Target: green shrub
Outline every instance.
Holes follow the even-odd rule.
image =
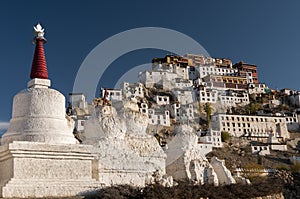
[[[226,131],[222,131],[221,134],[221,141],[224,142],[228,141],[230,138],[230,134]]]
[[[293,165],[291,167],[292,172],[296,173],[299,172],[300,172],[300,163],[295,161],[294,163],[293,161]]]
[[[281,171],[290,171],[291,170],[289,166],[282,164],[278,165],[274,168]]]

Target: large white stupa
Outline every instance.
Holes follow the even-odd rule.
[[[28,88],[18,93],[14,98],[12,116],[8,130],[2,137],[2,145],[14,141],[29,141],[51,143],[55,144],[60,143],[71,144],[75,144],[76,140],[73,135],[73,125],[72,120],[67,120],[65,112],[65,98],[61,93],[56,90],[49,88],[50,84],[50,80],[48,78],[48,74],[43,45],[46,41],[44,37],[44,30],[39,23],[34,29],[35,31],[35,35],[34,42],[36,45],[30,78],[32,79],[28,83]]]
[[[93,164],[96,158],[91,153],[91,146],[87,145],[79,145],[73,135],[73,121],[66,116],[65,111],[65,98],[61,93],[56,90],[49,88],[50,82],[48,75],[43,45],[47,41],[44,37],[44,30],[39,23],[34,29],[35,33],[34,42],[36,45],[30,78],[26,89],[17,94],[14,98],[12,116],[8,130],[2,137],[0,149],[0,197],[8,198],[15,197],[19,198],[38,197],[57,197],[77,195],[90,190],[100,187],[93,174]]]

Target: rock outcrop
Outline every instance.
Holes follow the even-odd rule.
[[[167,174],[172,176],[176,180],[190,180],[198,184],[202,184],[207,183],[217,186],[220,184],[231,184],[236,182],[232,177],[230,172],[225,166],[223,161],[219,161],[217,158],[213,158],[210,164],[206,157],[205,158],[206,153],[205,149],[201,148],[201,146],[198,142],[198,137],[195,133],[192,127],[185,125],[181,125],[176,131],[176,136],[168,143],[168,147],[166,150],[167,157],[166,168]]]
[[[194,132],[193,128],[186,125],[181,125],[176,131],[176,136],[168,143],[168,147],[166,150],[167,157],[166,168],[167,174],[172,176],[176,180],[191,180],[198,184],[210,183],[218,186],[218,180],[216,174],[206,158],[204,154],[198,144],[198,136]]]
[[[159,170],[163,176],[165,173],[165,162],[166,156],[165,154],[154,137],[146,134],[148,119],[147,115],[140,113],[136,103],[129,101],[125,101],[124,104],[119,104],[115,107],[111,106],[97,106],[94,114],[90,119],[86,121],[85,130],[85,139],[82,143],[91,144],[95,147],[93,153],[95,154],[97,161],[96,165],[97,169],[97,179],[106,185],[123,184],[128,184],[138,186],[144,186],[149,179],[147,179]]]

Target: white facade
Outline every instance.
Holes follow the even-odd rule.
[[[219,99],[221,103],[222,107],[228,108],[233,107],[240,106],[244,106],[250,103],[249,99],[249,95],[245,92],[242,93],[230,92],[219,96]]]
[[[194,102],[195,101],[194,98],[194,94],[193,90],[181,90],[177,89],[175,90],[176,89],[172,90],[172,92],[176,99],[179,103],[184,105],[185,104],[189,104]]]
[[[287,151],[288,149],[287,150],[287,145],[285,144],[270,144],[270,146],[271,150],[278,151]]]
[[[69,96],[69,109],[68,114],[74,121],[75,122],[74,127],[75,131],[79,132],[83,132],[84,130],[84,124],[87,119],[89,119],[91,113],[93,112],[94,108],[93,106],[89,105],[88,104],[85,100],[85,96],[84,95],[79,93],[80,94],[74,93],[70,93]]]
[[[189,66],[185,67],[181,67],[180,64],[176,64],[174,67],[174,71],[177,75],[178,78],[180,78],[188,80],[189,78]]]
[[[165,105],[169,104],[169,96],[161,96],[157,95],[155,98],[156,103],[159,105]]]
[[[270,149],[272,150],[283,151],[287,151],[287,145],[279,142],[277,138],[272,134],[270,134],[268,140],[268,144],[270,145]]]
[[[107,89],[101,88],[101,97],[104,98],[105,93],[105,89],[108,93],[108,97],[107,95],[108,100],[113,101],[111,102],[118,101],[122,101],[122,90],[120,89]]]
[[[253,94],[253,93],[257,94],[266,93],[267,90],[269,89],[267,85],[263,84],[249,84],[249,89],[248,87],[249,94]]]
[[[207,155],[209,153],[213,150],[213,146],[211,142],[199,141],[198,142],[198,147],[200,151],[201,149],[201,153],[204,155]]]
[[[218,99],[218,91],[213,89],[209,89],[205,87],[201,87],[196,93],[197,93],[197,100],[202,103],[216,103]]]
[[[161,110],[153,109],[149,109],[148,112],[149,120],[149,124],[154,125],[170,126],[170,115],[168,110]]]
[[[175,80],[175,87],[173,88],[184,89],[191,89],[189,88],[193,87],[193,81],[191,80],[189,80],[177,78]]]
[[[70,93],[69,96],[69,105],[73,108],[77,107],[78,108],[85,109],[89,106],[88,105],[85,98],[84,94],[80,93]]]
[[[192,104],[187,104],[189,105],[183,106],[182,107],[183,111],[182,109],[183,115],[184,115],[186,116],[188,120],[190,120],[194,119],[194,109]]]
[[[213,148],[219,148],[223,147],[223,145],[221,139],[221,132],[219,131],[214,130],[210,129],[209,131],[205,132],[202,131],[197,133],[201,135],[199,138],[200,141],[202,142],[211,143]]]
[[[283,117],[275,117],[257,116],[239,115],[235,115],[217,114],[212,117],[211,125],[214,130],[226,131],[232,135],[230,136],[235,136],[239,137],[242,136],[246,136],[255,138],[260,139],[267,139],[271,133],[275,133],[276,137],[289,138],[289,133],[287,127],[286,119]]]
[[[139,110],[140,112],[148,115],[148,104],[146,103],[141,103]]]
[[[269,155],[270,153],[270,149],[268,144],[251,144],[252,155],[253,154],[258,154],[263,156],[265,155]]]
[[[149,88],[154,87],[155,83],[157,85],[162,85],[162,81],[163,79],[169,81],[173,81],[178,77],[176,73],[173,73],[165,71],[144,71],[139,74],[139,81],[144,84],[146,88]]]
[[[172,104],[171,109],[171,116],[177,121],[187,122],[187,120],[191,120],[195,119],[194,110],[193,104],[190,104],[182,105],[178,103],[174,103],[176,104]]]
[[[142,83],[139,83],[131,84],[127,82],[124,82],[122,85],[123,90],[123,94],[125,98],[139,97],[142,98],[144,97],[144,91],[143,89],[144,87]]]
[[[171,109],[170,110],[171,116],[177,120],[179,120],[179,119],[181,115],[181,110],[180,112],[181,104],[179,103],[175,103],[171,105]]]
[[[201,66],[195,67],[197,71],[198,69],[199,74],[199,78],[202,78],[207,76],[208,75],[222,75],[220,76],[229,75],[233,75],[237,73],[238,71],[237,69],[229,68],[225,68],[217,67],[213,65],[209,66]]]
[[[78,120],[76,116],[76,118],[72,117],[75,121],[75,129],[78,131],[84,131],[84,129],[85,121],[89,119],[90,116],[86,116],[84,117],[79,119]]]
[[[295,114],[294,116],[285,117],[287,125],[288,130],[291,131],[295,131],[299,130],[299,123],[298,118]]]

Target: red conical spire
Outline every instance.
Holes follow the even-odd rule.
[[[34,44],[35,42],[36,46],[33,60],[32,65],[30,77],[32,79],[37,78],[44,79],[48,79],[48,73],[46,64],[46,60],[44,51],[43,44],[46,43],[46,39],[44,37],[44,28],[43,30],[40,24],[36,24],[38,25],[35,28],[34,26],[35,33]]]

